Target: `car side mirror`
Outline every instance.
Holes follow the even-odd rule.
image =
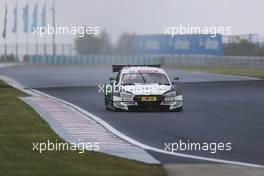
[[[115,77],[111,77],[109,78],[110,82],[112,82],[116,81],[116,78]]]
[[[178,77],[173,78],[174,81],[179,81],[181,79]]]
[[[179,77],[175,77],[174,79],[173,77],[173,82],[172,83],[173,85],[177,85],[180,79]]]

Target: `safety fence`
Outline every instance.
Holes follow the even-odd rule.
[[[24,57],[24,61],[25,63],[34,64],[87,64],[91,65],[110,64],[138,64],[138,65],[142,64],[147,64],[152,65],[157,64],[161,64],[161,58],[156,56],[119,56],[111,55],[107,56],[101,55],[93,55],[89,56],[71,56],[73,57],[65,56],[37,56],[32,56]]]
[[[164,56],[134,55],[130,56],[102,55],[78,56],[64,56],[60,55],[56,56],[42,56],[33,55],[29,56],[24,56],[23,62],[31,64],[74,64],[81,65],[85,64],[92,65],[109,65],[116,64],[145,65],[143,64],[150,65],[154,64],[171,65],[196,66],[232,66],[253,67],[264,67],[264,57],[253,57],[231,56],[220,56],[222,57],[216,56]]]

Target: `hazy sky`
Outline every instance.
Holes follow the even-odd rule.
[[[164,33],[164,26],[172,26],[180,24],[187,24],[201,26],[231,26],[233,34],[258,33],[262,36],[264,32],[263,14],[264,0],[188,0],[56,0],[57,18],[56,23],[60,25],[70,25],[75,26],[79,25],[94,26],[98,26],[105,29],[110,33],[114,42],[122,32],[135,32],[139,34],[160,33]],[[22,31],[22,9],[28,1],[30,4],[30,16],[31,18],[35,3],[39,1],[39,14],[45,0],[7,0],[9,9],[8,26],[8,42],[13,42],[15,38],[14,34],[10,32],[13,25],[13,9],[16,2],[18,2],[19,28],[18,41],[24,43],[26,36]],[[0,29],[2,34],[3,24],[4,8],[5,0],[0,0]],[[59,42],[72,42],[72,36],[65,36],[57,38]],[[48,20],[51,25],[51,16],[50,9],[52,2],[51,0],[46,0],[48,6]],[[3,38],[1,36],[0,43],[3,43]],[[34,38],[30,36],[30,40],[33,42]],[[50,41],[50,37],[46,40]]]

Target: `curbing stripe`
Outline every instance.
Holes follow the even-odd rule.
[[[53,130],[66,141],[70,143],[89,142],[94,142],[99,144],[100,149],[95,151],[97,152],[106,153],[104,154],[113,155],[119,157],[151,164],[160,164],[160,162],[141,148],[133,145],[115,136],[108,130],[107,130],[99,124],[94,122],[94,120],[90,118],[86,120],[85,115],[77,111],[73,108],[58,101],[44,96],[36,97],[25,97],[21,99],[28,104],[39,113],[42,118],[47,121]],[[103,136],[96,136],[86,133],[86,135],[83,134],[75,135],[70,134],[64,127],[64,122],[67,122],[68,119],[66,119],[62,122],[57,121],[57,116],[50,113],[54,110],[47,108],[43,107],[42,101],[38,101],[41,99],[46,99],[46,102],[51,102],[55,106],[59,106],[63,105],[66,113],[71,112],[69,111],[75,112],[71,118],[77,121],[81,121],[85,124],[90,124],[90,123],[94,124],[93,129],[101,130],[101,132],[105,132]],[[86,127],[87,129],[90,127]]]

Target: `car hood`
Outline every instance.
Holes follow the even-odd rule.
[[[135,95],[161,95],[170,90],[171,90],[172,86],[170,85],[166,85],[150,84],[137,84],[133,85],[126,85],[121,87],[126,91],[130,92]]]

